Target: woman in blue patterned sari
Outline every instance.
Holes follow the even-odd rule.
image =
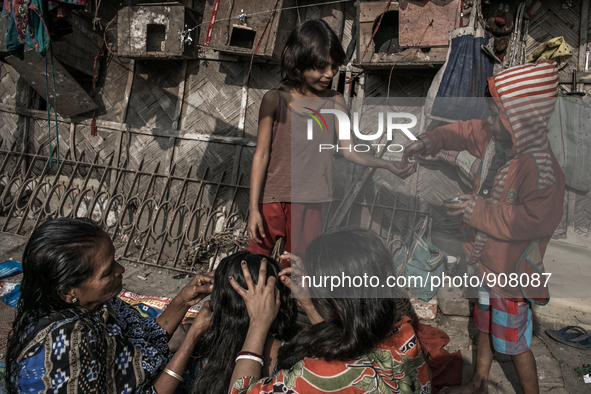
[[[168,347],[168,341],[189,308],[211,291],[213,278],[198,274],[171,302],[158,319],[146,318],[116,297],[122,288],[122,275],[125,270],[114,258],[115,249],[108,235],[95,223],[87,219],[60,218],[46,222],[33,232],[23,255],[23,277],[18,311],[9,340],[6,364],[6,386],[9,393],[158,393],[173,393],[182,379],[183,373],[197,340],[208,329],[211,318],[211,307],[207,302],[192,325],[179,349],[172,355]]]

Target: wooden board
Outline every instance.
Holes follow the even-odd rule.
[[[298,5],[303,8],[298,10],[298,22],[313,19],[322,19],[327,22],[338,38],[342,40],[343,36],[343,29],[345,17],[344,12],[346,4],[354,4],[352,3],[333,3],[323,4],[315,0],[306,0],[304,1],[298,0]]]
[[[375,22],[384,11],[388,1],[381,1],[377,2],[358,2],[358,15],[359,25],[356,62],[361,64],[362,67],[368,69],[388,69],[395,65],[398,67],[408,67],[441,65],[445,62],[447,54],[447,40],[443,47],[435,47],[425,50],[415,47],[404,49],[397,53],[375,53],[375,44],[371,39]],[[395,2],[391,2],[387,11],[395,11],[399,10],[399,4]]]
[[[295,4],[294,0],[263,0],[255,2],[248,0],[234,0],[230,2],[220,1],[216,16],[216,20],[211,30],[211,36],[208,46],[214,49],[240,55],[251,55],[261,40],[261,45],[257,54],[264,58],[278,60],[288,36],[297,23],[297,14],[294,8]],[[209,28],[209,23],[216,0],[206,0],[199,38],[199,44],[204,45],[206,41]],[[232,38],[246,37],[247,32],[254,35],[248,40],[239,40],[232,42]],[[243,11],[247,15],[244,23],[238,19]],[[274,14],[271,13],[277,2],[277,7]],[[250,41],[252,45],[248,45]]]
[[[57,98],[57,110],[60,115],[69,117],[90,111],[98,107],[91,98],[55,57],[53,61],[55,80],[55,86]],[[46,98],[46,89],[45,58],[40,57],[34,50],[26,50],[24,55],[25,59],[21,60],[13,56],[6,57],[5,61],[11,65],[32,87],[54,107],[54,102],[51,73],[48,66],[49,98]]]
[[[103,35],[93,31],[91,23],[80,17],[75,13],[72,20],[74,32],[65,36],[62,40],[53,42],[52,47],[55,56],[63,64],[71,67],[90,76],[93,76],[94,64],[94,60],[101,47],[103,40]],[[96,67],[96,75],[100,73],[101,62],[97,62]]]
[[[399,53],[391,54],[373,54],[369,63],[366,55],[365,62],[360,65],[367,69],[389,69],[393,66],[407,68],[413,68],[417,66],[431,67],[434,65],[442,66],[445,62],[447,57],[448,47],[435,47],[425,51],[420,48],[416,48],[407,48]]]
[[[399,45],[402,47],[420,47],[443,46],[448,45],[448,35],[449,31],[459,26],[460,0],[403,0],[399,2]]]
[[[9,65],[0,61],[0,103],[8,105],[16,105],[16,98],[17,82],[19,78],[19,74]]]
[[[107,67],[103,69],[97,83],[96,96],[96,103],[101,107],[97,114],[97,118],[108,121],[125,122],[123,117],[125,110],[125,96],[129,75],[132,68],[132,60],[125,58],[112,57],[109,62]]]
[[[374,2],[362,2],[358,3],[359,7],[359,22],[362,23],[371,22],[373,26],[373,22],[384,12],[387,2],[381,1]],[[395,11],[399,10],[398,2],[391,2],[386,11]]]

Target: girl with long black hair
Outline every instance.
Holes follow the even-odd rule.
[[[430,373],[408,317],[395,323],[395,301],[390,298],[378,298],[380,292],[358,286],[349,287],[348,294],[336,297],[329,286],[308,288],[310,299],[298,299],[314,324],[301,330],[288,344],[280,348],[278,355],[279,372],[261,380],[263,359],[260,355],[263,349],[267,332],[281,304],[274,277],[253,282],[250,271],[243,267],[246,286],[231,277],[230,284],[244,300],[250,319],[247,335],[241,351],[237,355],[229,389],[233,393],[309,393],[332,392],[363,393],[371,392],[431,393]],[[318,237],[307,247],[303,276],[329,276],[341,271],[348,275],[378,274],[388,271],[383,268],[393,265],[390,254],[379,237],[368,230],[354,229],[341,229]],[[282,283],[292,282],[285,274],[287,270],[281,273]],[[263,261],[260,267],[261,274],[268,268]]]
[[[234,360],[244,341],[248,330],[250,319],[243,300],[237,292],[233,289],[228,281],[228,277],[234,277],[241,285],[247,286],[242,271],[242,262],[246,268],[253,281],[257,282],[260,278],[259,269],[261,261],[265,259],[267,268],[265,279],[272,277],[277,279],[282,267],[270,257],[262,254],[252,254],[248,252],[239,252],[223,259],[219,264],[216,270],[214,279],[216,284],[211,292],[211,301],[213,312],[211,327],[200,340],[196,346],[193,356],[197,361],[197,376],[192,380],[191,391],[194,394],[226,393],[234,367]],[[282,284],[277,282],[278,291],[281,301],[281,307],[265,339],[263,354],[265,366],[262,373],[266,376],[271,375],[276,362],[278,351],[283,342],[291,340],[298,330],[296,300],[291,297],[290,289]]]

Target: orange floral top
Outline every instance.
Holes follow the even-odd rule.
[[[257,380],[251,377],[240,378],[234,384],[230,394],[253,393],[284,393],[288,394],[333,392],[357,394],[362,393],[409,393],[426,394],[431,393],[431,373],[425,361],[409,318],[405,316],[395,324],[391,335],[362,357],[348,361],[328,361],[316,358],[304,358],[289,369],[279,371],[270,377]]]

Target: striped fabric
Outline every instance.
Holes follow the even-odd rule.
[[[510,68],[492,77],[494,82],[494,89],[500,98],[515,138],[515,156],[534,150],[546,149],[548,145],[548,121],[554,109],[558,94],[557,86],[559,82],[557,66],[554,61],[541,61],[534,64],[528,64]]]
[[[549,148],[548,133],[548,122],[553,112],[558,95],[558,85],[559,81],[557,65],[554,61],[541,61],[534,64],[528,64],[510,68],[493,76],[489,80],[489,87],[493,96],[500,98],[503,109],[501,116],[506,128],[513,134],[513,149],[511,154],[514,158],[524,154],[530,154],[536,164],[538,171],[538,190],[554,184],[556,179],[552,165],[551,156],[546,152]],[[512,159],[498,171],[495,178],[491,201],[498,204],[502,196],[508,169]],[[476,264],[480,259],[482,251],[488,240],[488,236],[482,232],[478,232],[468,264]],[[475,205],[475,199],[480,197],[474,196],[464,213],[464,220],[469,224]]]

